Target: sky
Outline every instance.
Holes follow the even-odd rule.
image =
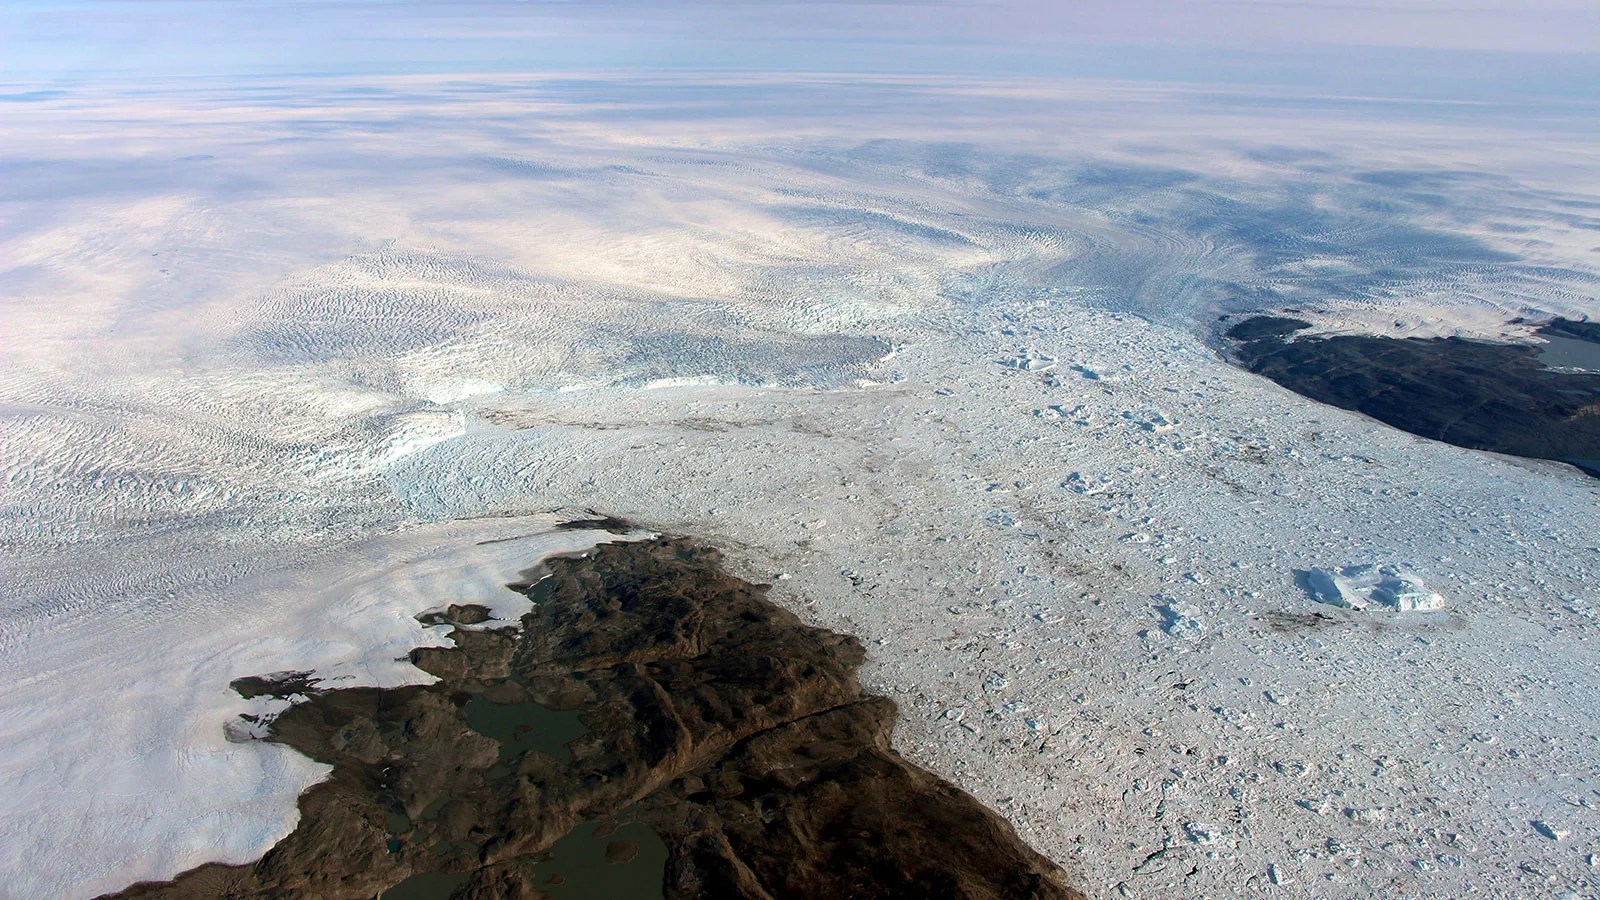
[[[388,74],[535,71],[831,71],[1048,75],[1193,81],[1259,81],[1314,84],[1328,90],[1381,91],[1414,78],[1516,87],[1521,93],[1588,94],[1600,77],[1600,4],[1592,0],[1000,0],[820,0],[484,0],[477,2],[369,0],[9,0],[0,6],[0,79],[10,84],[133,78],[294,74]]]

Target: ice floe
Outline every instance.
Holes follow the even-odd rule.
[[[1002,365],[1007,368],[1030,372],[1037,371],[1041,372],[1053,369],[1056,364],[1056,358],[1031,348],[1025,348],[1015,355],[1002,360]]]
[[[1195,641],[1205,636],[1208,630],[1200,618],[1201,614],[1199,608],[1192,604],[1168,600],[1155,608],[1160,617],[1162,628],[1167,634],[1184,641]]]
[[[1439,594],[1429,590],[1415,573],[1396,565],[1367,563],[1333,568],[1312,568],[1304,574],[1305,587],[1313,599],[1320,603],[1355,610],[1363,610],[1374,605],[1396,612],[1435,611],[1445,608],[1445,599]]]

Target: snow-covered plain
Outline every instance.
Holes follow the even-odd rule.
[[[231,677],[307,667],[354,685],[421,678],[395,657],[440,638],[410,617],[436,603],[488,596],[541,554],[590,544],[595,534],[549,533],[541,510],[584,506],[707,538],[810,619],[868,642],[867,685],[902,704],[901,749],[999,809],[1094,896],[1593,896],[1600,891],[1600,509],[1595,482],[1559,465],[1521,462],[1434,444],[1310,402],[1221,362],[1210,340],[1218,313],[1296,307],[1324,328],[1498,335],[1513,316],[1600,314],[1600,149],[1590,119],[1554,113],[1171,90],[1143,86],[930,80],[498,78],[159,84],[137,93],[71,92],[10,104],[0,146],[4,592],[0,630],[0,896],[84,896],[214,859],[250,860],[293,826],[293,796],[322,772],[282,748],[223,741]],[[1438,611],[1336,608],[1314,601],[1295,573],[1371,562],[1404,566],[1445,599]]]

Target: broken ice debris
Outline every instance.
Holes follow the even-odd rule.
[[[1153,407],[1146,407],[1124,412],[1122,416],[1145,430],[1159,433],[1171,431],[1176,428],[1176,422],[1170,415]]]
[[[1090,496],[1101,494],[1109,490],[1115,485],[1111,479],[1101,476],[1094,477],[1086,476],[1080,472],[1073,472],[1062,483],[1062,487],[1079,494]]]
[[[1191,604],[1179,602],[1169,602],[1155,608],[1161,619],[1161,627],[1168,634],[1181,640],[1193,641],[1204,637],[1207,627],[1199,620],[1200,610]]]
[[[1106,368],[1088,364],[1076,364],[1070,368],[1082,378],[1093,381],[1112,382],[1117,382],[1125,380],[1132,374],[1132,367],[1127,364],[1114,368]]]
[[[1553,841],[1559,841],[1567,837],[1568,831],[1556,827],[1542,820],[1535,820],[1531,822],[1532,827],[1541,835]]]
[[[1005,367],[1022,371],[1048,371],[1056,365],[1055,357],[1040,353],[1030,348],[1020,351],[1017,355],[1001,361]]]
[[[985,520],[991,524],[1001,527],[1017,527],[1019,523],[1011,513],[1003,509],[993,509],[985,516]]]
[[[1361,564],[1332,569],[1314,568],[1305,573],[1305,586],[1312,599],[1324,604],[1361,611],[1374,603],[1397,612],[1439,610],[1445,606],[1444,597],[1426,589],[1422,579],[1410,572],[1394,565]]]
[[[1387,811],[1381,808],[1373,807],[1348,807],[1343,810],[1346,817],[1357,824],[1368,825],[1382,824],[1387,818]]]

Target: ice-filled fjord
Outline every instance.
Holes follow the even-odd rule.
[[[1029,82],[809,78],[803,104],[781,81],[378,77],[292,82],[293,103],[207,82],[72,93],[10,105],[0,144],[4,585],[0,625],[0,896],[84,897],[214,860],[251,861],[294,826],[296,795],[325,771],[281,746],[225,739],[225,725],[256,707],[227,690],[239,676],[304,669],[341,684],[389,685],[428,678],[395,658],[441,638],[412,617],[441,602],[521,600],[498,587],[542,557],[616,537],[552,529],[566,510],[591,509],[707,540],[811,622],[859,636],[870,650],[863,680],[902,707],[897,746],[999,811],[1092,896],[1593,896],[1600,887],[1600,514],[1596,483],[1569,467],[1456,449],[1305,399],[1224,362],[1213,330],[1220,314],[1295,308],[1319,330],[1533,339],[1514,319],[1598,316],[1600,196],[1592,131],[1419,103],[1403,112],[1106,84],[1064,90]],[[1374,572],[1426,584],[1426,602],[1321,603],[1307,576]]]

